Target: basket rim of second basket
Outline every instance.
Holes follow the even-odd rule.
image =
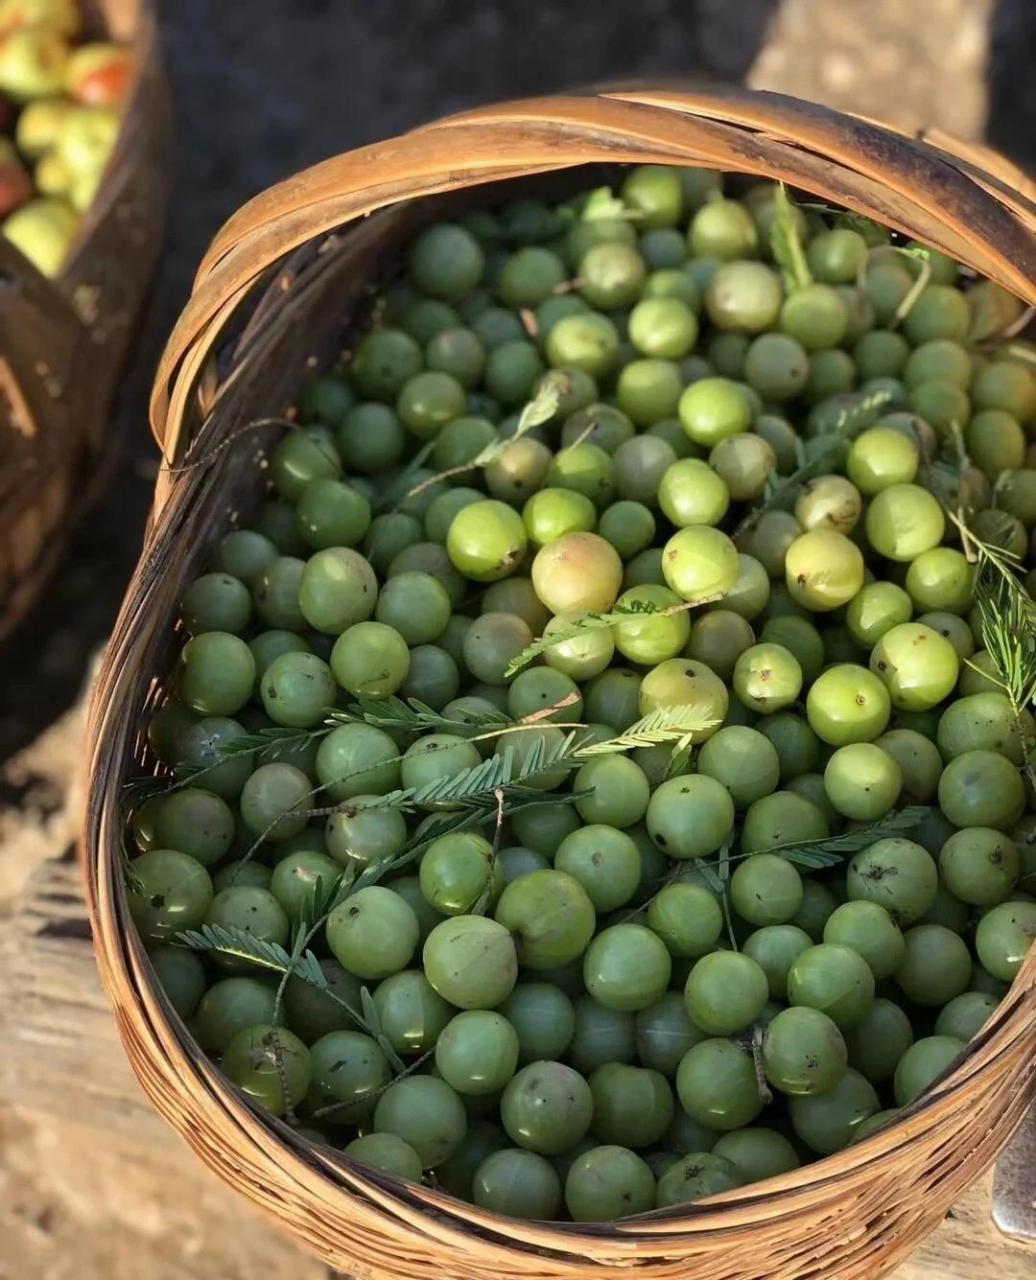
[[[71,280],[89,259],[96,230],[109,214],[117,196],[112,179],[118,175],[135,149],[134,135],[147,79],[155,72],[159,32],[156,0],[134,0],[135,18],[130,38],[119,43],[131,52],[131,73],[124,98],[119,107],[119,127],[115,144],[103,167],[95,195],[81,216],[77,229],[59,269],[53,277],[39,277],[63,292],[67,290]],[[11,251],[17,254],[23,270],[38,274],[36,266],[11,242]],[[102,11],[106,32],[110,34],[110,23]]]
[[[119,197],[112,179],[120,173],[135,149],[134,133],[139,126],[140,113],[148,77],[154,73],[158,41],[157,0],[134,0],[135,18],[130,39],[122,43],[131,53],[131,74],[124,99],[119,108],[120,116],[116,142],[103,168],[95,196],[84,213],[68,252],[54,280],[59,287],[64,287],[89,256],[97,228],[109,214],[112,206]],[[105,17],[106,29],[111,25]]]

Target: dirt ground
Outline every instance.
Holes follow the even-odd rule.
[[[328,0],[249,0],[249,4],[170,0],[163,21],[177,106],[179,180],[164,261],[134,367],[126,378],[118,414],[125,441],[111,491],[74,536],[72,549],[35,616],[0,650],[4,681],[0,735],[0,954],[0,1280],[235,1280],[255,1276],[315,1280],[327,1271],[260,1225],[171,1138],[131,1085],[92,969],[68,851],[75,837],[83,688],[137,554],[156,464],[143,409],[154,358],[185,297],[194,265],[217,226],[244,198],[304,164],[470,103],[623,74],[676,73],[732,78],[916,126],[932,123],[970,138],[986,137],[1036,168],[1036,6],[1029,0],[644,0],[635,5],[599,0],[588,26],[586,5],[483,0],[472,6],[420,0],[382,4]]]

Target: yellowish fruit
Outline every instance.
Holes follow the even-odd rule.
[[[39,26],[47,27],[67,37],[75,37],[81,29],[80,0],[0,0],[0,35],[19,28]]]
[[[29,202],[9,216],[0,226],[0,232],[19,249],[30,262],[45,276],[52,278],[58,274],[79,226],[79,215],[67,202],[53,197],[42,197]]]
[[[115,112],[105,108],[78,108],[71,111],[59,132],[56,144],[56,151],[73,175],[85,173],[99,173],[105,166],[117,139],[119,128],[119,117]]]
[[[101,183],[102,171],[79,173],[73,176],[68,192],[68,198],[73,207],[81,213],[85,212],[93,202]]]
[[[95,106],[113,106],[121,102],[125,95],[129,81],[132,63],[130,52],[124,47],[106,42],[96,42],[80,46],[72,52],[66,71],[66,87],[69,94],[81,104]]]
[[[69,54],[68,43],[59,32],[43,27],[31,27],[14,30],[0,41],[0,91],[20,103],[57,94],[63,90]]]
[[[69,190],[73,178],[63,160],[54,152],[49,152],[38,160],[35,170],[35,181],[37,190],[41,195],[50,196],[65,195]]]
[[[37,159],[54,147],[60,132],[69,116],[75,109],[72,104],[61,98],[40,98],[28,104],[19,116],[15,136],[19,150],[30,159]]]

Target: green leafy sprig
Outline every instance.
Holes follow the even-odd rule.
[[[717,857],[717,863],[713,865],[701,858],[694,858],[695,864],[702,878],[717,897],[720,903],[731,949],[735,952],[739,950],[734,929],[732,911],[729,899],[729,890],[730,866],[732,859],[730,855],[730,840],[721,847]]]
[[[194,765],[178,761],[170,772],[134,778],[126,783],[125,790],[130,806],[134,807],[151,797],[195,785],[216,769],[229,761],[249,755],[261,758],[278,749],[302,748],[329,733],[336,723],[329,719],[317,728],[305,730],[287,727],[271,726],[241,735],[221,745],[216,759],[205,765]]]
[[[541,379],[533,399],[523,407],[513,435],[490,442],[469,461],[436,474],[427,478],[408,490],[406,496],[412,497],[435,485],[446,481],[456,476],[484,468],[502,457],[511,445],[538,426],[550,421],[558,411],[563,396],[571,392],[571,376],[566,370],[550,370]]]
[[[265,727],[232,740],[220,748],[219,759],[214,763],[203,766],[194,766],[179,762],[174,768],[177,786],[190,785],[227,761],[251,754],[261,757],[279,749],[303,748],[316,739],[329,733],[333,726],[329,722],[316,729],[301,729],[277,726]]]
[[[356,1025],[376,1041],[396,1073],[405,1072],[406,1066],[382,1031],[376,1009],[366,988],[361,989],[362,1006],[359,1010],[332,988],[310,944],[330,915],[350,894],[356,871],[348,867],[327,886],[320,876],[305,898],[293,928],[291,950],[236,928],[205,924],[200,929],[181,932],[176,939],[179,944],[195,951],[225,955],[277,973],[280,977],[272,1020],[275,1025],[280,1022],[280,1012],[287,983],[293,976],[320,991],[345,1011]]]
[[[773,472],[768,480],[763,502],[747,514],[738,527],[734,536],[753,527],[766,512],[775,509],[784,509],[806,482],[829,471],[839,460],[846,443],[873,421],[873,417],[892,402],[892,392],[881,390],[857,397],[856,401],[842,410],[830,431],[814,439],[815,448],[812,457],[803,456],[799,466],[784,478]]]
[[[434,438],[422,445],[402,470],[399,477],[398,486],[393,486],[391,492],[395,493],[401,490],[404,495],[391,505],[391,510],[399,510],[406,498],[434,481],[410,488],[404,487],[407,479],[415,475],[424,465],[433,453],[436,442]],[[383,511],[390,509],[390,503],[391,499],[384,496],[374,503],[374,510]]]
[[[624,604],[618,603],[608,612],[588,612],[570,624],[556,629],[536,639],[513,658],[506,669],[505,676],[509,678],[524,669],[550,648],[579,637],[589,630],[614,627],[637,616],[669,616],[714,602],[720,596],[710,596],[692,601],[682,601],[677,604],[661,607],[645,601],[634,601]]]
[[[572,730],[556,741],[540,736],[522,754],[509,746],[472,767],[416,788],[404,788],[364,800],[364,808],[394,808],[408,812],[440,806],[447,810],[440,821],[426,828],[397,858],[368,868],[356,881],[356,890],[407,864],[424,847],[442,835],[479,825],[495,818],[499,822],[519,809],[535,805],[574,803],[588,792],[580,791],[559,794],[538,790],[530,784],[544,774],[576,770],[597,756],[665,742],[684,743],[689,735],[709,729],[715,722],[695,706],[677,706],[648,714],[616,737],[597,743]],[[531,724],[516,724],[514,730],[539,727]],[[340,812],[347,804],[334,806]]]
[[[544,737],[537,738],[525,754],[520,754],[511,745],[471,767],[450,775],[433,779],[417,788],[401,788],[370,799],[364,808],[394,808],[409,812],[438,807],[495,806],[495,790],[524,786],[542,774],[573,765],[576,756],[577,738],[573,731],[554,742]]]
[[[1036,699],[1036,604],[1016,580],[979,570],[975,598],[979,613],[983,646],[992,659],[996,670],[996,678],[1018,712],[1029,707]]]
[[[291,939],[290,970],[283,975],[276,994],[274,1021],[278,1019],[288,979],[304,961],[313,940],[331,913],[348,895],[356,875],[356,867],[347,867],[325,886],[323,876],[318,876],[315,882],[309,886],[303,898],[298,915],[293,924]]]
[[[405,813],[439,809],[445,810],[441,820],[426,827],[394,858],[368,868],[340,891],[351,894],[408,864],[429,844],[440,836],[480,826],[496,817],[498,827],[504,816],[533,805],[574,803],[588,792],[580,790],[559,794],[537,790],[534,782],[545,774],[572,772],[596,756],[669,741],[682,744],[693,734],[713,726],[713,720],[691,705],[654,711],[628,728],[623,734],[603,742],[592,742],[574,730],[555,740],[541,735],[522,753],[509,746],[473,766],[413,788],[398,788],[381,795],[364,798],[362,809],[392,808]],[[318,817],[350,810],[348,800],[329,806],[293,811],[297,816]],[[538,728],[537,724],[525,721],[491,729],[486,736]],[[259,848],[262,835],[245,855],[246,860]],[[400,703],[399,714],[409,716],[413,710]]]
[[[635,222],[642,218],[642,211],[628,207],[619,196],[614,195],[613,190],[605,185],[592,191],[583,204],[580,216],[580,221],[619,220]]]
[[[896,246],[897,252],[920,262],[920,271],[910,288],[899,304],[889,325],[889,329],[894,329],[906,318],[929,283],[931,276],[931,254],[929,250],[920,246]]]
[[[931,811],[928,806],[909,806],[889,814],[874,823],[842,834],[814,840],[775,845],[767,850],[804,869],[816,870],[839,865],[849,856],[884,838],[913,830]],[[719,850],[714,861],[695,857],[694,863],[702,879],[717,897],[722,908],[731,947],[737,951],[729,893],[729,884],[732,865],[753,857],[754,853],[732,854],[733,840],[728,840]]]
[[[360,989],[363,1025],[382,1050],[397,1078],[409,1073],[407,1065],[400,1057],[383,1029],[379,1013],[369,988],[365,985]]]
[[[577,754],[583,758],[648,747],[672,742],[676,744],[676,750],[682,752],[689,749],[693,736],[715,726],[719,722],[705,715],[701,707],[690,705],[665,706],[642,717],[617,736],[600,742],[591,743],[579,748]]]
[[[410,864],[432,843],[443,836],[474,829],[495,819],[499,811],[495,804],[486,803],[445,812],[438,820],[423,827],[420,833],[415,835],[396,857],[370,866],[356,879],[353,892],[377,883],[387,875],[392,874]],[[502,789],[502,811],[506,819],[527,808],[574,804],[590,792],[583,790],[562,793],[544,792],[528,787],[511,786]]]
[[[812,285],[813,281],[795,219],[795,205],[788,193],[786,185],[782,182],[776,186],[774,198],[774,215],[770,238],[771,250],[775,261],[781,270],[787,293],[791,294]]]
[[[334,709],[328,715],[335,724],[362,722],[376,727],[417,733],[434,732],[447,732],[463,736],[479,730],[512,725],[518,722],[500,710],[466,712],[463,720],[446,716],[416,698],[402,699],[393,695],[383,698],[360,697],[346,709]]]
[[[574,729],[555,740],[541,735],[522,753],[509,745],[471,767],[430,781],[419,787],[401,788],[365,799],[363,809],[392,808],[405,812],[432,809],[476,808],[496,811],[500,797],[526,796],[532,782],[544,774],[574,770],[593,757],[666,742],[683,743],[690,735],[703,732],[716,723],[693,704],[663,708],[639,719],[618,736],[602,741],[591,741]],[[525,721],[489,731],[488,738],[506,732],[561,727],[548,721],[536,723]],[[306,816],[324,816],[349,806],[347,802],[306,812]]]
[[[678,742],[673,748],[665,771],[664,780],[667,781],[674,777],[680,776],[686,772],[690,765],[692,754],[692,746],[687,740]]]
[[[292,967],[291,955],[283,946],[254,936],[242,930],[221,925],[203,924],[196,930],[182,931],[176,935],[176,941],[181,945],[195,951],[221,954],[281,974],[291,973]],[[310,952],[296,961],[295,973],[316,987],[322,979],[316,979],[315,970],[320,968],[316,956]]]
[[[442,806],[442,818],[423,827],[394,858],[370,865],[355,880],[348,892],[355,893],[409,864],[431,843],[442,836],[478,827],[495,818],[501,809],[506,816],[534,805],[574,803],[588,792],[581,791],[559,794],[537,790],[531,782],[546,772],[574,770],[582,761],[575,751],[579,741],[573,732],[557,742],[539,738],[523,756],[510,747],[474,766],[416,788],[401,788],[382,795],[365,798],[361,809],[393,808],[406,813]],[[351,802],[345,801],[329,808],[307,811],[306,817],[349,811]]]
[[[765,850],[809,871],[838,866],[847,857],[882,839],[915,829],[931,812],[930,806],[910,806],[891,812],[873,823],[841,834],[812,840],[775,845]],[[700,858],[694,859],[703,878],[718,895],[729,878],[731,865],[755,857],[755,852],[731,854],[732,842],[728,842],[719,852],[715,864]]]
[[[848,856],[868,847],[876,841],[914,829],[932,812],[928,806],[910,806],[893,811],[872,824],[837,835],[814,840],[774,845],[769,851],[798,866],[812,870],[838,865]],[[740,858],[752,855],[741,854]]]
[[[506,787],[509,795],[520,792],[529,778],[561,765],[566,756],[572,756],[569,767],[576,767],[575,738],[571,733],[568,739],[552,743],[540,739],[520,762],[512,750],[493,756],[473,768],[415,789],[401,788],[369,800],[364,807],[392,807],[408,812],[439,803],[469,807],[488,804],[487,796],[496,787]],[[321,736],[340,723],[360,721],[390,728],[408,728],[418,733],[433,729],[467,734],[474,742],[538,728],[560,709],[575,703],[576,695],[570,695],[558,703],[517,721],[499,713],[474,713],[475,724],[445,719],[421,701],[393,698],[363,700],[348,712],[332,711],[324,729],[291,732],[300,741]],[[210,769],[251,749],[251,739],[237,739],[226,745],[216,762],[187,779],[146,779],[161,782],[159,794],[180,788]],[[313,787],[303,800],[309,800],[338,782],[355,781],[382,766],[374,762],[339,779]],[[289,812],[307,818],[326,816],[347,807],[344,803],[302,809],[301,802]],[[260,833],[239,861],[248,863],[284,816],[280,814]],[[129,799],[130,808],[147,798],[146,794],[136,790]],[[583,728],[582,723],[564,726],[551,722],[556,727]]]
[[[819,212],[830,220],[833,226],[855,231],[862,236],[870,246],[874,243],[872,238],[877,225],[865,216],[851,210],[841,209],[822,201],[799,201],[799,207]]]
[[[979,616],[982,645],[993,662],[994,672],[980,672],[999,686],[1010,702],[1015,726],[1022,745],[1023,764],[1031,786],[1036,787],[1036,739],[1030,727],[1029,710],[1036,700],[1036,602],[1029,595],[1019,576],[1021,562],[1012,552],[978,536],[967,524],[962,514],[943,509],[960,533],[965,553],[975,567],[974,597]]]

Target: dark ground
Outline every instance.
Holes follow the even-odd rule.
[[[886,39],[909,7],[934,19],[934,9],[986,14],[993,0],[773,0],[599,0],[592,5],[554,0],[197,0],[165,0],[163,24],[177,119],[176,188],[169,216],[167,247],[133,367],[127,376],[118,410],[125,442],[109,493],[73,535],[71,549],[36,612],[0,651],[7,682],[0,731],[0,760],[30,740],[76,698],[90,656],[107,634],[138,552],[155,470],[155,451],[146,427],[145,402],[157,353],[189,291],[193,268],[219,224],[245,199],[288,174],[325,157],[470,104],[607,78],[661,73],[743,78],[770,32],[775,15],[807,31],[792,41],[793,58],[808,58],[814,78],[823,65],[824,45],[834,17],[854,75],[865,67],[872,46],[866,24],[884,19]],[[992,20],[989,138],[1017,159],[1036,166],[1036,1],[998,0]],[[933,46],[905,56],[937,123],[946,123],[937,103],[956,90],[937,35]],[[896,105],[839,93],[832,76],[832,102],[894,115]],[[799,81],[793,64],[779,87],[810,94],[810,78]]]

